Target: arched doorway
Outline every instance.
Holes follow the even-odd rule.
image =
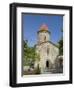
[[[46,68],[49,68],[49,61],[47,59],[46,64]]]

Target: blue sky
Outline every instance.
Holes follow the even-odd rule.
[[[51,32],[51,34],[50,39],[51,37],[50,41],[52,41],[55,45],[61,38],[63,33],[61,31],[63,27],[63,16],[59,15],[45,15],[31,14],[22,14],[22,19],[23,21],[22,22],[23,26],[22,24],[23,28],[23,38],[24,40],[28,40],[28,45],[32,47],[33,46],[36,44],[37,44],[37,31],[39,31],[39,29],[42,24],[46,24],[47,25],[49,30],[47,30]]]

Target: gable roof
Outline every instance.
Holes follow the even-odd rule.
[[[46,43],[50,43],[56,47],[59,48],[57,45],[50,41],[46,41],[41,43],[35,45],[35,46],[40,45]]]

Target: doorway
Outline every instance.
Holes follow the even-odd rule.
[[[46,64],[46,68],[49,68],[49,61],[47,59]]]

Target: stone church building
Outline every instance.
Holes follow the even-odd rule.
[[[36,48],[36,51],[39,55],[40,59],[35,61],[35,65],[33,66],[37,67],[38,65],[41,71],[42,72],[40,73],[49,72],[53,69],[52,68],[56,67],[54,65],[55,61],[59,54],[59,48],[56,46],[58,45],[56,45],[50,41],[51,35],[51,34],[48,30],[48,29],[47,25],[43,24],[40,28],[38,32],[37,33],[37,41],[38,39],[36,46],[35,44]]]

